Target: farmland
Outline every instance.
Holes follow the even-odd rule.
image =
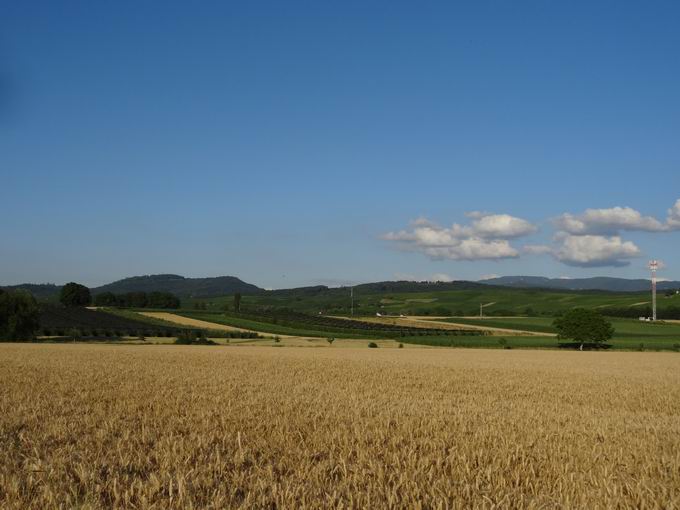
[[[650,299],[648,292],[567,291],[497,287],[480,285],[458,289],[449,290],[449,286],[432,285],[427,291],[407,290],[371,284],[355,287],[355,312],[359,315],[373,315],[377,312],[412,315],[453,316],[478,315],[480,304],[485,304],[485,314],[500,316],[530,315],[553,316],[574,307],[596,308],[605,311],[608,307],[620,309],[632,308],[636,316],[645,315]],[[348,288],[320,288],[318,289],[296,289],[243,296],[244,309],[285,308],[312,314],[320,312],[330,315],[350,315],[350,297]],[[220,298],[190,299],[183,301],[183,308],[192,309],[198,303],[205,304],[209,310],[216,311],[231,306],[233,299],[231,295]],[[667,296],[659,295],[659,310],[680,306],[680,295]]]
[[[109,313],[102,311],[98,311],[77,307],[68,308],[55,306],[46,306],[41,309],[39,322],[42,334],[47,336],[56,335],[63,335],[72,329],[77,329],[83,334],[111,333],[117,336],[124,335],[134,335],[151,329],[167,331],[169,335],[179,332],[177,326],[166,324],[151,324],[147,321],[141,320],[135,313],[134,316]]]
[[[84,336],[115,337],[126,336],[176,336],[188,330],[201,331],[211,338],[248,337],[250,333],[268,336],[315,338],[362,339],[389,339],[404,343],[440,347],[524,348],[554,348],[558,346],[552,326],[553,317],[492,317],[481,320],[473,318],[389,318],[365,317],[347,318],[313,315],[283,310],[263,312],[234,313],[184,310],[177,313],[122,310],[94,311],[83,309],[68,309],[53,307],[41,314],[41,330],[43,335],[67,335],[75,328]],[[636,350],[680,350],[680,323],[644,323],[629,319],[612,319],[616,332],[611,342],[613,349]]]
[[[249,312],[233,314],[225,313],[182,311],[181,315],[187,317],[220,324],[276,334],[283,334],[303,336],[336,336],[342,338],[392,338],[415,335],[435,335],[441,333],[441,327],[425,322],[419,326],[404,324],[398,325],[359,319],[353,320],[281,310],[283,311]],[[484,334],[484,332],[463,326],[459,326],[448,333],[452,335],[465,335],[478,336]]]
[[[552,351],[345,349],[279,349],[263,347],[219,347],[2,344],[0,350],[0,506],[5,509],[71,507],[240,508],[382,507],[579,508],[674,508],[680,505],[680,356],[658,353],[584,353]]]
[[[676,350],[680,349],[680,324],[659,322],[655,323],[650,323],[632,319],[610,319],[616,331],[610,343],[616,348],[627,349],[640,349],[640,343],[643,349],[671,349]],[[476,319],[452,318],[447,321],[457,324],[470,325],[481,325],[493,327],[543,332],[555,333],[552,323],[553,318],[521,317],[515,318],[504,318],[500,319],[488,318],[482,320]]]

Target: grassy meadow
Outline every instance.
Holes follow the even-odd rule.
[[[680,503],[680,356],[658,353],[401,349],[320,349],[229,346],[219,347],[0,344],[0,507],[8,510],[32,508],[388,508],[676,508]]]
[[[623,319],[611,318],[610,320],[615,329],[614,336],[610,342],[615,349],[640,349],[640,343],[643,349],[665,349],[680,350],[680,324],[667,322],[644,322],[632,319]],[[538,317],[517,317],[515,318],[489,318],[481,319],[457,318],[445,319],[445,321],[457,324],[470,325],[483,325],[492,327],[551,333],[557,333],[552,326],[554,318]],[[546,342],[544,337],[542,343],[536,337],[528,339],[536,341],[536,347],[551,343],[554,347],[556,340]],[[513,336],[511,341],[516,340]]]

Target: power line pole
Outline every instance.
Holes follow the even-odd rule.
[[[354,313],[354,304],[353,291],[353,287],[351,287],[350,296],[351,294],[351,314],[353,317]]]
[[[649,268],[652,274],[651,278],[652,288],[652,320],[655,321],[657,320],[656,295],[657,282],[656,273],[658,266],[658,260],[653,260],[649,262]]]

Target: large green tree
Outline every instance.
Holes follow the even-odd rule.
[[[581,308],[576,308],[569,311],[562,316],[554,320],[553,325],[557,331],[559,339],[569,339],[581,344],[582,348],[584,343],[600,344],[612,338],[614,333],[614,329],[609,320],[604,317],[596,310]]]
[[[39,327],[39,310],[35,299],[30,293],[21,290],[11,291],[2,291],[0,288],[0,340],[11,341],[29,341],[33,339]]]
[[[80,284],[71,281],[62,287],[60,295],[60,302],[65,306],[87,306],[91,304],[92,300],[90,292],[88,288]]]

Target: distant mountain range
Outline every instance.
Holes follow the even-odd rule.
[[[492,286],[519,288],[534,288],[577,291],[582,290],[595,290],[619,292],[635,292],[650,290],[650,281],[643,279],[630,279],[602,277],[571,279],[538,277],[534,276],[506,276],[474,282],[469,281],[437,282],[390,281],[362,284],[355,287],[358,292],[424,292],[454,290],[469,290]],[[234,276],[227,276],[203,278],[189,278],[172,274],[162,274],[131,277],[91,289],[94,295],[104,292],[111,292],[115,293],[164,291],[172,293],[181,298],[208,298],[229,295],[239,292],[244,295],[271,292],[276,294],[315,295],[329,290],[328,286],[317,286],[267,291],[255,285],[245,282]],[[62,287],[54,284],[22,284],[2,288],[29,290],[37,299],[46,300],[55,298]],[[680,289],[680,281],[665,281],[658,284],[659,290]]]
[[[619,292],[636,292],[650,290],[651,286],[650,280],[644,279],[630,279],[606,277],[577,278],[573,279],[561,278],[552,278],[533,276],[506,276],[479,281],[481,283],[490,285],[521,288],[537,288],[571,290],[599,290]],[[664,281],[657,284],[658,290],[680,289],[680,281]]]

